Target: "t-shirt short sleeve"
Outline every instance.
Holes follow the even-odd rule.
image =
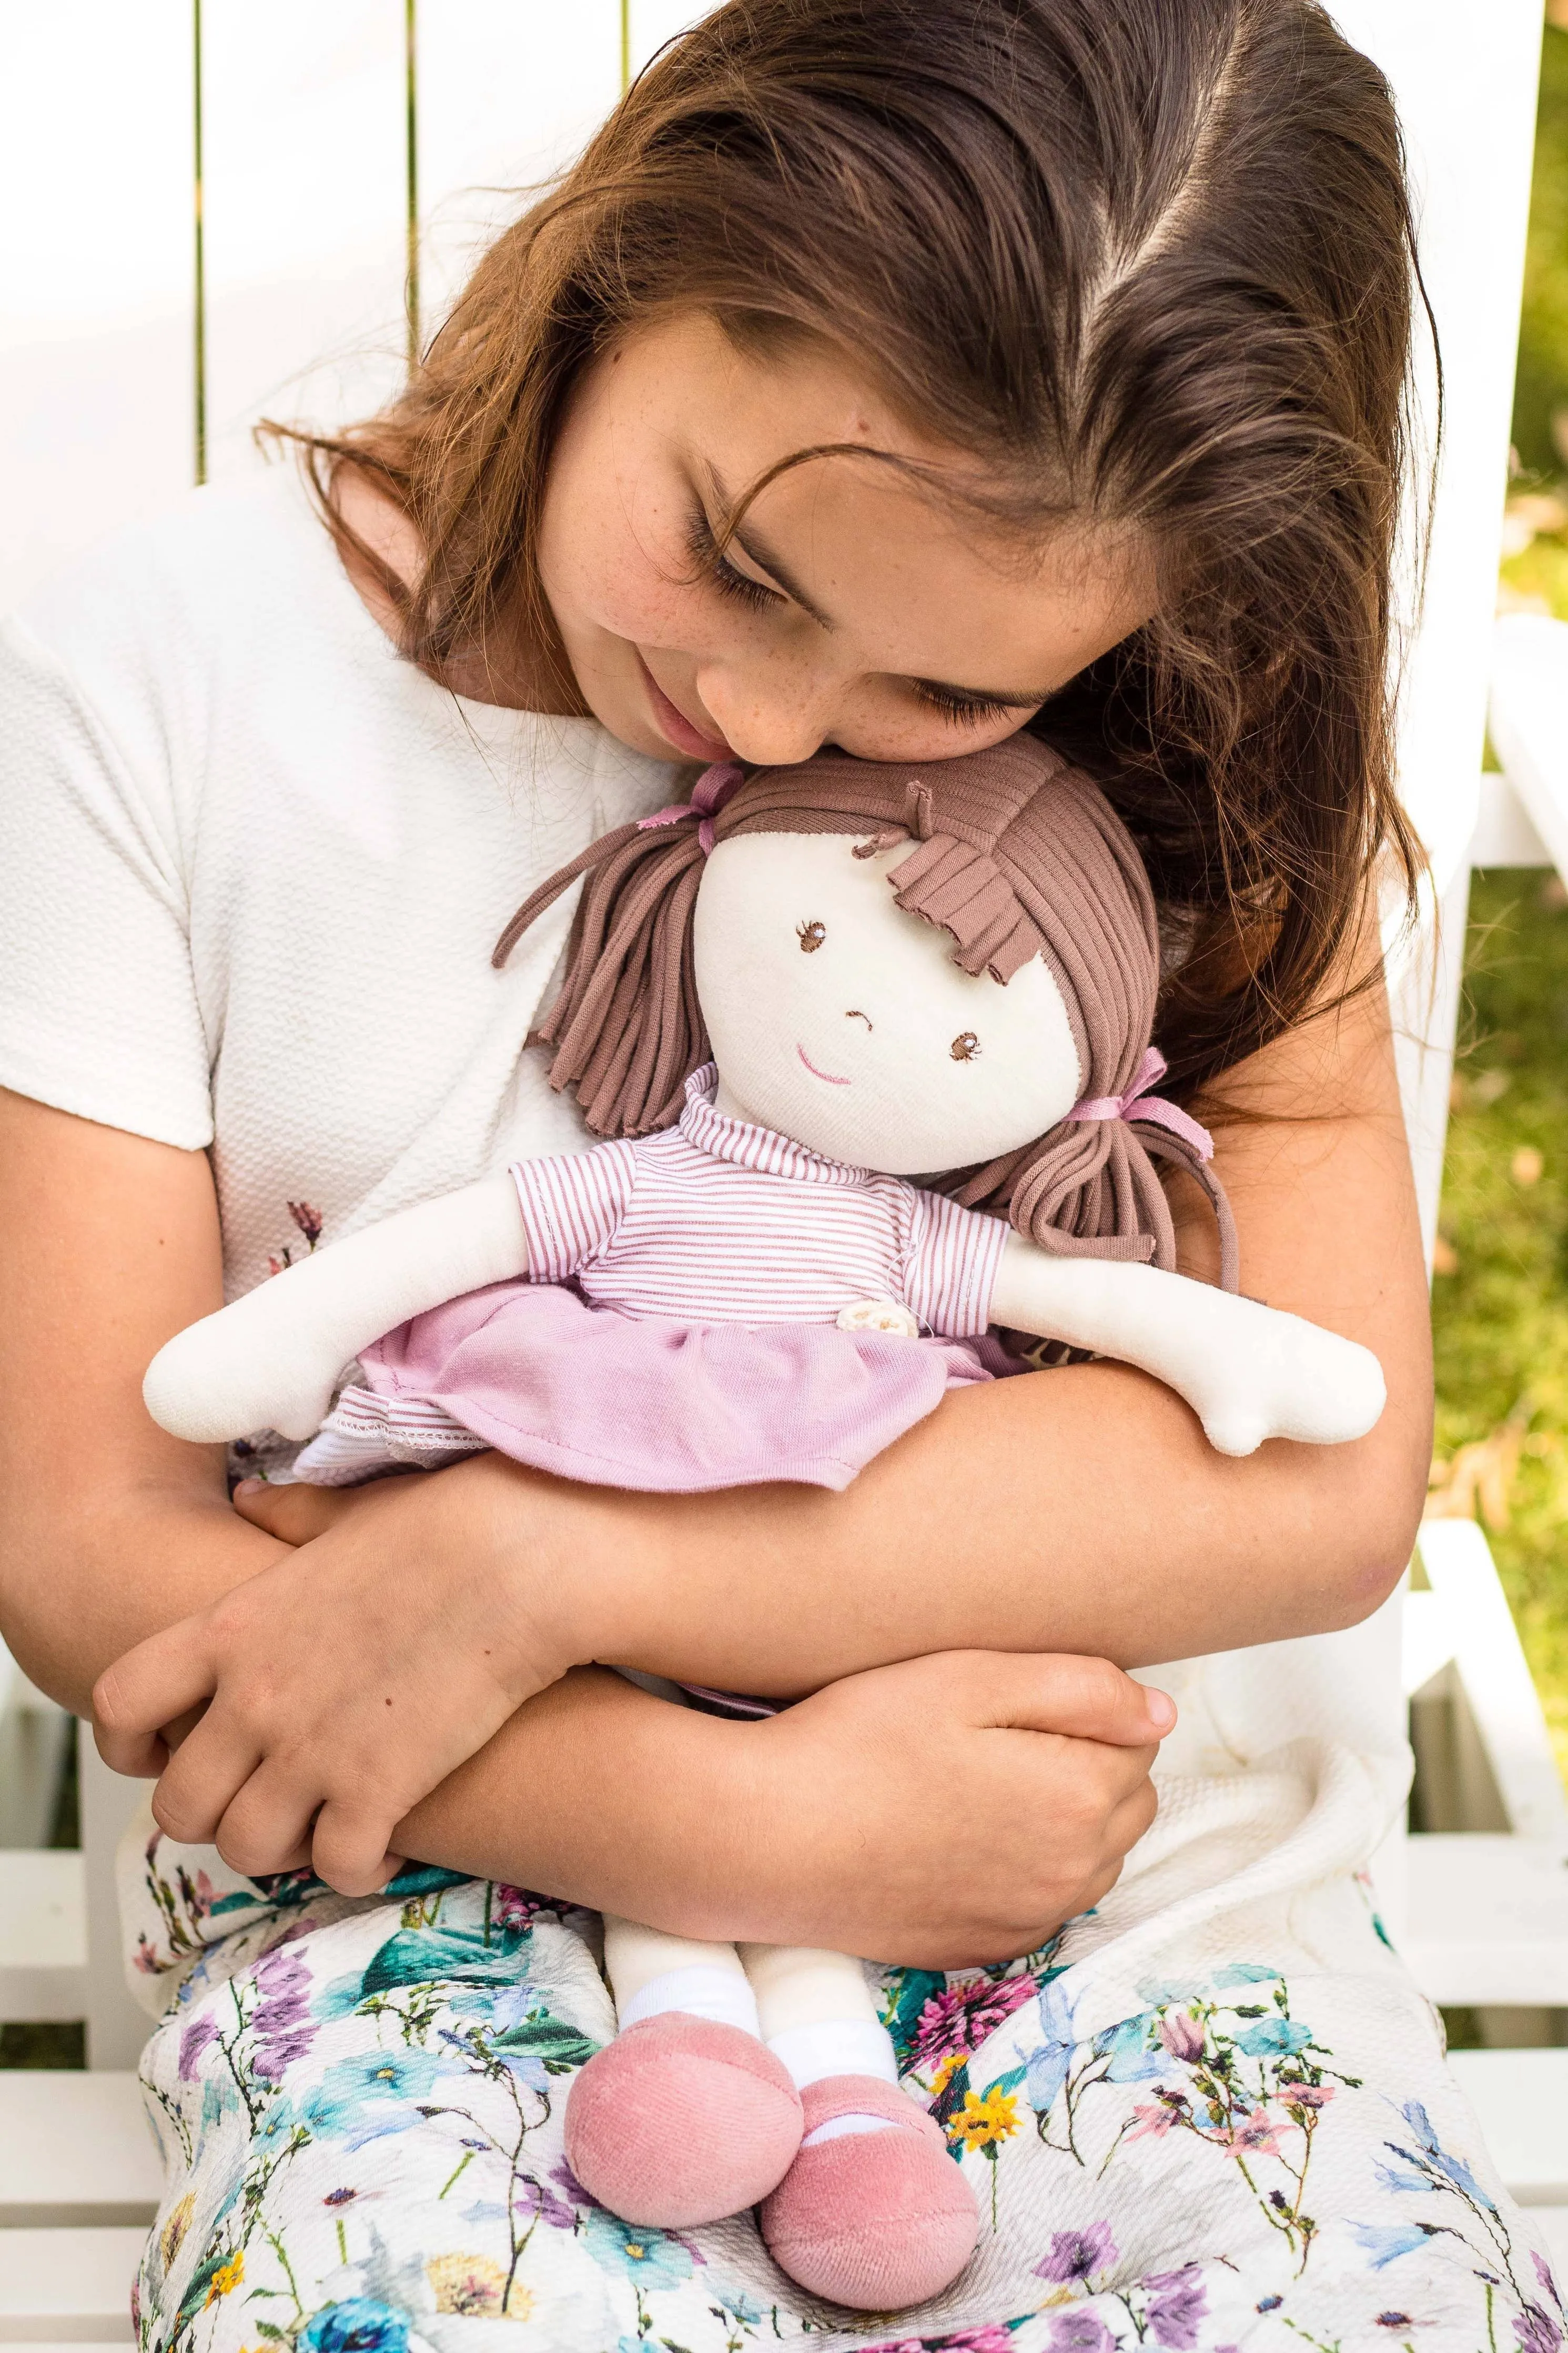
[[[559,1283],[589,1265],[608,1248],[626,1212],[636,1180],[637,1155],[636,1145],[616,1140],[582,1154],[543,1156],[513,1163],[510,1172],[518,1191],[527,1242],[530,1280]]]
[[[1009,1229],[1004,1220],[963,1208],[943,1196],[916,1189],[904,1282],[904,1296],[910,1310],[934,1332],[947,1338],[980,1337],[988,1328],[997,1268]]]
[[[108,726],[61,662],[24,624],[0,624],[0,1085],[80,1116],[188,1149],[203,1148],[213,1140],[209,1057],[192,972],[186,899],[169,809],[159,806],[158,779],[132,775]]]

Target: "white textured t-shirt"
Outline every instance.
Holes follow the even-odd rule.
[[[116,535],[0,626],[0,1084],[79,1115],[191,1149],[213,1145],[231,1296],[309,1247],[533,1154],[578,1150],[589,1141],[572,1104],[548,1090],[542,1056],[522,1050],[564,941],[574,893],[544,915],[498,974],[488,959],[502,923],[537,883],[601,831],[670,801],[679,770],[625,749],[595,723],[509,712],[454,696],[399,658],[354,591],[292,465],[241,488],[196,491],[163,518]]]

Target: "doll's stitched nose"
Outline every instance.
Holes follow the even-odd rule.
[[[862,1011],[857,1008],[847,1009],[846,1018],[858,1018],[865,1022],[868,1031],[872,1030],[874,1026],[869,1018]]]

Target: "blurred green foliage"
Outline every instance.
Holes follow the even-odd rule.
[[[1568,453],[1559,451],[1552,438],[1552,415],[1568,406],[1568,32],[1548,24],[1544,34],[1541,90],[1514,417],[1514,443],[1524,469],[1540,475],[1552,475],[1568,463]]]
[[[1437,1398],[1436,1455],[1448,1482],[1458,1482],[1485,1524],[1563,1761],[1568,1767],[1568,894],[1554,876],[1515,869],[1474,877],[1467,954],[1467,981],[1446,1168],[1434,1309]]]

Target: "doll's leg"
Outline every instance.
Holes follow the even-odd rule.
[[[670,2228],[690,2227],[742,2211],[766,2195],[782,2179],[800,2145],[802,2105],[785,2065],[761,2041],[755,2000],[733,1946],[684,1940],[633,1922],[605,1916],[605,1967],[617,2007],[620,2031],[574,2079],[563,2120],[565,2157],[579,2180],[601,2203],[626,2221]]]
[[[804,2102],[805,2135],[795,2161],[762,2209],[763,2233],[779,2267],[815,2294],[858,2309],[890,2310],[923,2301],[951,2284],[973,2253],[979,2225],[975,2200],[936,2123],[900,2087],[892,2042],[878,2017],[860,1961],[837,1953],[748,1945],[741,1952],[757,2000],[761,2029],[769,2050],[787,2066]]]

